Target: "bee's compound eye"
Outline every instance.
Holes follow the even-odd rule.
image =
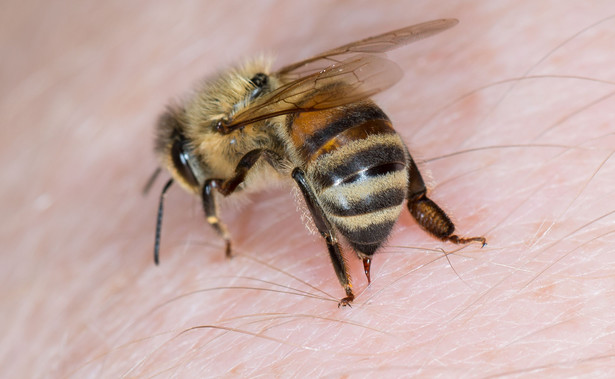
[[[249,80],[256,86],[256,87],[261,88],[267,85],[268,81],[268,77],[266,74],[262,73],[256,73],[253,78]]]
[[[191,157],[186,149],[186,144],[185,140],[181,139],[174,142],[171,150],[171,154],[174,165],[177,171],[191,186],[198,187],[198,182],[190,164]]]

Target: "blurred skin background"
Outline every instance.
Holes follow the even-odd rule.
[[[334,376],[413,375],[479,376],[517,374],[613,376],[615,369],[613,357],[613,233],[615,229],[613,93],[615,80],[612,45],[615,29],[615,7],[610,1],[565,3],[476,2],[458,5],[423,2],[258,2],[105,3],[68,1],[51,3],[5,2],[0,17],[3,64],[0,73],[1,157],[3,174],[1,233],[3,243],[0,364],[8,377],[105,376],[329,375]],[[238,257],[225,261],[223,244],[205,222],[198,201],[176,187],[167,198],[160,267],[153,265],[152,250],[157,201],[162,179],[145,198],[140,191],[157,164],[151,148],[155,121],[170,99],[181,99],[200,78],[261,52],[275,53],[279,67],[341,44],[401,27],[445,16],[461,19],[454,29],[388,54],[407,73],[401,83],[376,98],[408,145],[428,181],[432,197],[453,216],[461,235],[486,235],[489,246],[460,248],[431,238],[404,212],[387,246],[373,259],[371,287],[367,287],[359,261],[346,249],[358,297],[351,309],[338,309],[336,303],[342,294],[321,239],[306,232],[291,191],[283,186],[253,196],[241,208],[227,203],[220,214],[230,228]]]

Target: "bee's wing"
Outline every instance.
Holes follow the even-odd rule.
[[[321,71],[288,83],[262,97],[249,107],[238,112],[228,119],[218,122],[218,130],[223,133],[228,133],[243,126],[262,120],[281,115],[298,112],[306,112],[327,109],[359,101],[382,91],[393,85],[402,77],[403,73],[397,64],[385,58],[375,55],[356,55],[342,62],[332,65]]]
[[[358,53],[371,54],[383,53],[397,48],[415,41],[426,38],[440,32],[455,26],[459,21],[455,19],[438,19],[400,29],[364,39],[324,52],[313,57],[284,67],[277,73],[283,76],[293,73],[301,69],[302,72],[319,70],[339,62],[341,56]]]
[[[371,96],[388,88],[397,82],[403,73],[395,63],[375,54],[386,52],[437,33],[452,27],[459,22],[455,19],[439,19],[411,26],[361,40],[330,50],[300,62],[283,67],[277,74],[290,82],[262,97],[249,107],[239,112],[226,120],[221,120],[218,124],[218,130],[223,133],[228,133],[243,126],[269,118],[290,113],[322,110],[352,103]]]

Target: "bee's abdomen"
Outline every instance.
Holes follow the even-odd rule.
[[[314,181],[319,199],[330,220],[340,232],[358,252],[369,255],[373,254],[388,237],[402,209],[402,204],[405,199],[408,178],[403,156],[403,150],[398,151],[397,147],[376,142],[373,146],[374,150],[359,151],[352,155],[340,157],[339,166],[328,172],[315,172]],[[361,167],[356,162],[362,162],[365,157],[374,158],[366,161],[366,166]],[[367,141],[378,139],[368,137]],[[393,155],[398,157],[394,159],[388,158]],[[369,154],[376,151],[381,154]]]
[[[405,148],[401,140],[382,111],[373,104],[364,105],[350,110],[350,116],[343,119],[332,118],[330,128],[321,129],[321,136],[314,137],[304,145],[309,153],[307,157],[307,173],[321,204],[330,220],[340,232],[358,252],[370,255],[386,240],[402,209],[402,204],[406,197],[408,179]],[[325,130],[331,132],[324,139]],[[344,123],[345,129],[339,126]]]

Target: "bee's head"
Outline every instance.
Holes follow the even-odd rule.
[[[198,193],[204,179],[205,169],[203,162],[194,154],[193,149],[186,135],[185,112],[180,107],[169,107],[165,113],[160,117],[158,122],[156,144],[155,149],[163,166],[167,168],[173,177],[179,182],[181,186],[193,193]]]

